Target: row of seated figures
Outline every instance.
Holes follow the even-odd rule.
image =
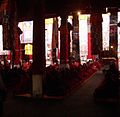
[[[82,65],[78,62],[74,62],[70,64],[69,63],[69,68],[64,69],[60,69],[59,65],[57,64],[51,65],[47,67],[46,68],[46,76],[44,80],[43,91],[45,95],[52,96],[62,96],[64,95],[75,87],[82,83],[84,81],[88,78],[94,73],[101,68],[102,63],[99,61],[95,61],[91,62],[88,62]],[[24,66],[20,68],[15,68],[11,69],[7,68],[8,69],[2,69],[3,75],[3,76],[8,87],[13,87],[15,95],[23,93],[32,93],[32,65],[31,63],[29,69],[25,69],[25,68],[29,68]]]

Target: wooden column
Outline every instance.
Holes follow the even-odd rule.
[[[18,32],[18,27],[17,16],[16,1],[14,0],[5,0],[2,5],[3,5],[3,23],[2,21],[3,29],[3,49],[6,50],[11,50],[11,60],[12,68],[15,64],[15,66],[20,64],[19,53],[19,48],[20,42]]]
[[[20,40],[18,32],[17,22],[14,27],[14,31],[15,35],[14,33],[15,39],[15,49],[14,47],[15,51],[14,49],[15,53],[14,52],[15,56],[14,58],[16,58],[14,60],[14,64],[15,66],[19,66],[20,64]]]
[[[111,11],[110,20],[110,36],[109,45],[109,49],[111,53],[111,55],[117,58],[117,54],[118,44],[118,37],[117,30],[118,26],[117,28],[118,19],[117,12],[118,10],[117,9],[113,9],[113,11]]]
[[[102,20],[103,22],[102,17],[102,13],[100,12],[93,12],[90,17],[91,29],[91,51],[92,55],[100,55],[100,54],[102,50]]]
[[[43,81],[45,74],[45,13],[44,8],[45,8],[44,4],[44,0],[34,0],[34,12],[33,29],[33,67],[32,84],[32,89],[33,97],[41,97],[43,94]]]
[[[72,47],[73,51],[74,54],[73,55],[75,59],[75,60],[79,60],[80,58],[80,54],[79,49],[80,51],[79,46],[79,42],[80,44],[79,39],[79,23],[78,14],[75,12],[73,15],[73,34],[72,32],[73,40],[73,49]]]
[[[58,18],[56,16],[54,19],[53,17],[53,22],[52,35],[52,61],[53,63],[56,62],[57,58],[56,52],[58,48]]]
[[[10,12],[10,7],[9,0],[6,0],[2,1],[1,5],[1,9],[3,9],[2,13],[3,12],[2,16],[3,14],[2,19],[3,33],[3,50],[10,50],[11,48],[10,34],[10,27],[9,29],[10,25],[10,16],[9,18],[10,14],[9,10]]]
[[[69,47],[68,43],[69,45],[68,34],[67,19],[68,18],[66,14],[62,15],[61,14],[61,19],[60,34],[60,66],[62,67],[66,67],[66,65],[67,65],[69,60],[68,55],[69,48],[67,47]]]

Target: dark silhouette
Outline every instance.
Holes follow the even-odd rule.
[[[108,70],[103,70],[103,72],[105,76],[105,77],[102,83],[95,89],[94,94],[95,99],[104,99],[102,100],[106,101],[110,99],[114,100],[115,101],[116,99],[116,102],[119,96],[119,72],[115,64],[116,63],[112,61],[111,63],[110,61],[109,68]]]
[[[2,75],[0,73],[0,117],[2,117],[3,113],[3,104],[5,100],[6,96],[6,89],[4,84]]]

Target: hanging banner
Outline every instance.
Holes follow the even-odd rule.
[[[20,22],[18,23],[18,27],[20,27],[20,28],[23,32],[20,36],[20,43],[25,44],[29,43],[33,43],[33,21],[23,21],[25,22]]]
[[[46,59],[46,64],[47,66],[51,64],[52,62],[52,38],[53,34],[52,36],[53,31],[52,33],[53,29],[52,31],[53,27],[53,18],[48,18],[50,19],[45,19],[45,47],[46,51],[45,49]]]
[[[87,23],[88,25],[87,21],[88,17],[87,15],[79,15],[79,40],[80,44],[79,42],[80,54],[81,64],[86,63],[87,59],[88,51],[88,28]]]
[[[33,48],[32,45],[33,44],[26,44],[25,47],[25,55],[32,55],[32,49],[33,51],[32,47]]]

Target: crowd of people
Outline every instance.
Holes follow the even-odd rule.
[[[98,69],[101,67],[101,63],[98,61],[90,61],[82,65],[78,62],[77,61],[69,64],[69,67],[67,67],[64,69],[60,68],[60,65],[58,64],[53,64],[47,67],[46,68],[46,77],[44,80],[44,93],[47,95],[63,95],[73,87],[81,82],[87,78],[92,74]],[[19,67],[14,67],[11,69],[9,65],[10,64],[2,65],[4,64],[0,64],[0,71],[4,81],[6,85],[6,87],[13,88],[14,94],[25,93],[25,92],[30,93],[32,93],[32,63],[26,62],[22,64],[22,66],[18,68]]]
[[[44,86],[45,91],[44,91],[46,95],[55,96],[61,96],[65,95],[74,88],[78,86],[78,85],[88,78],[95,72],[99,69],[101,68],[101,64],[100,61],[90,61],[86,63],[85,62],[82,66],[79,62],[74,62],[70,64],[66,68],[62,69],[60,68],[58,64],[52,65],[46,68],[46,72],[45,87]]]
[[[77,61],[69,64],[68,67],[64,68],[65,69],[61,68],[59,64],[54,64],[47,67],[46,68],[46,76],[44,80],[43,88],[43,92],[45,95],[52,96],[62,96],[81,83],[86,79],[91,76],[94,72],[101,68],[101,63],[98,61],[90,61],[82,65],[78,62]],[[26,62],[20,67],[14,67],[11,69],[9,64],[0,64],[0,111],[2,111],[3,102],[4,102],[6,95],[7,89],[9,89],[11,88],[13,92],[13,95],[15,95],[23,93],[32,93],[32,63]]]
[[[59,64],[53,64],[47,67],[46,68],[46,73],[43,86],[43,91],[44,95],[51,96],[64,96],[68,93],[73,89],[78,86],[84,81],[92,75],[103,66],[103,63],[99,60],[95,60],[97,61],[88,61],[87,63],[81,64],[80,63],[76,61],[71,63],[66,67],[65,68],[61,68]],[[32,93],[32,64],[30,63],[26,63],[19,67],[20,68],[15,67],[11,69],[9,65],[6,65],[0,64],[0,110],[2,113],[3,104],[4,100],[5,100],[7,88],[11,88],[13,89],[13,93],[14,95],[22,93]],[[101,85],[95,90],[94,95],[95,98],[105,97],[114,96],[118,96],[119,76],[119,72],[114,63],[115,62],[111,62],[108,70],[103,70],[103,72],[105,76],[105,78]]]
[[[13,91],[15,91],[18,85],[23,81],[23,84],[25,79],[27,84],[27,82],[30,84],[28,79],[26,81],[26,78],[28,78],[30,79],[29,75],[30,65],[29,66],[29,70],[28,68],[28,64],[26,68],[25,65],[22,66],[18,68],[16,67],[14,67],[11,69],[9,62],[6,62],[4,65],[3,61],[0,61],[0,117],[2,117],[3,113],[3,109],[4,103],[6,99],[8,92],[9,89],[13,89]],[[28,91],[30,87],[31,86],[29,86],[26,91]],[[24,86],[24,90],[25,88],[27,86]],[[21,88],[23,87],[18,87]]]

